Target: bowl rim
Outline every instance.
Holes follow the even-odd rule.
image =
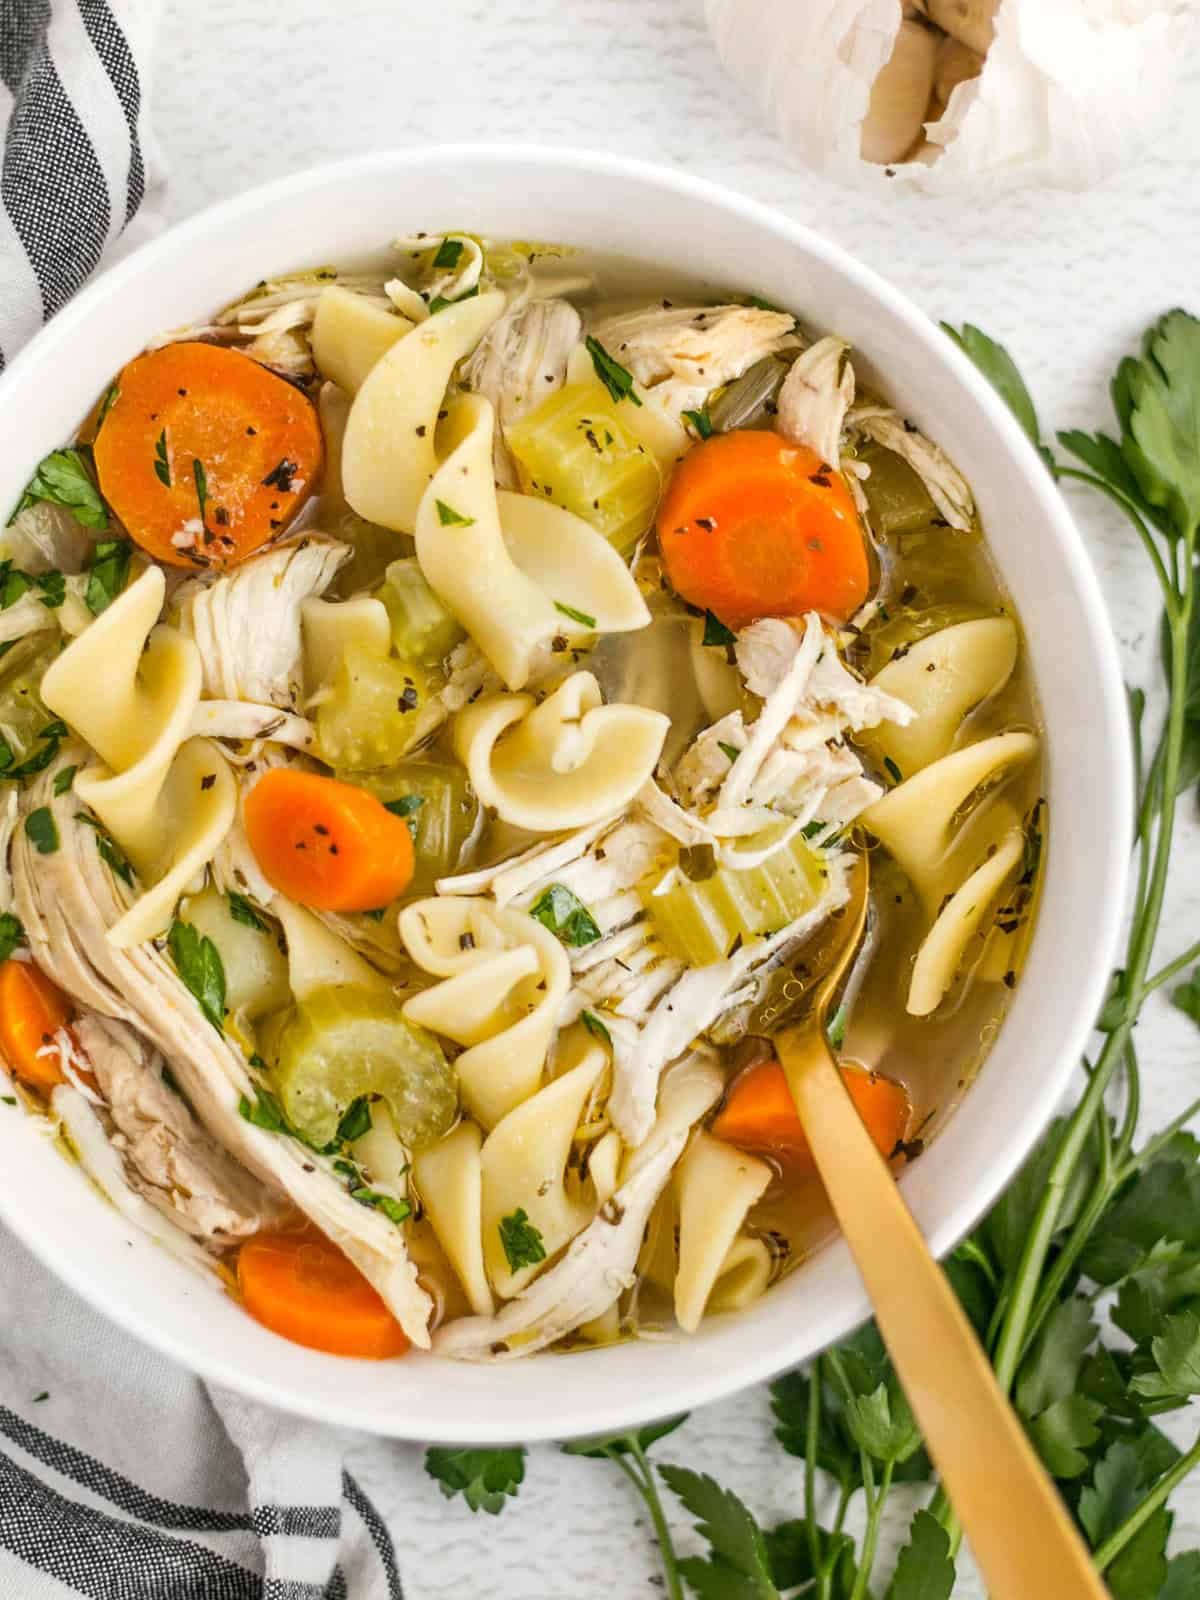
[[[0,395],[19,387],[46,353],[79,337],[93,313],[145,274],[167,269],[190,248],[265,211],[343,181],[467,161],[484,166],[531,165],[627,181],[649,193],[669,190],[715,208],[728,219],[771,232],[795,245],[887,310],[970,390],[989,428],[1024,468],[1025,484],[1053,532],[1075,597],[1091,627],[1096,656],[1095,727],[1105,741],[1112,785],[1108,798],[1114,840],[1132,837],[1133,775],[1122,673],[1102,590],[1069,508],[1014,415],[952,340],[935,341],[936,326],[909,297],[839,244],[781,211],[713,181],[645,160],[585,147],[464,141],[380,150],[317,164],[217,202],[166,229],[93,279],[0,372]],[[147,1308],[123,1299],[90,1274],[83,1256],[47,1246],[37,1235],[32,1215],[23,1215],[0,1184],[0,1220],[68,1286],[122,1329],[200,1376],[272,1407],[319,1421],[399,1438],[433,1437],[425,1427],[418,1433],[395,1415],[358,1408],[350,1415],[336,1394],[298,1388],[234,1364],[220,1350],[164,1332]],[[1112,849],[1094,867],[1103,887],[1101,916],[1089,932],[1095,955],[1061,1029],[1062,1049],[1020,1111],[1020,1131],[958,1201],[923,1232],[935,1257],[942,1258],[972,1229],[1011,1180],[1047,1127],[1082,1054],[1104,997],[1124,913],[1128,854]],[[728,1371],[718,1369],[679,1382],[666,1398],[639,1396],[618,1413],[620,1402],[582,1394],[573,1418],[530,1418],[521,1436],[530,1442],[611,1431],[615,1421],[633,1426],[716,1401],[777,1375],[844,1337],[871,1314],[869,1302],[860,1279],[837,1316],[819,1316],[819,1335],[780,1341]],[[436,1435],[444,1443],[508,1443],[513,1427],[484,1415],[474,1422],[449,1424]],[[840,1236],[824,1249],[846,1252]]]

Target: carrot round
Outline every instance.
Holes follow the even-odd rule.
[[[858,514],[843,477],[812,451],[769,432],[749,430],[714,436],[688,453],[674,470],[656,518],[659,542],[672,586],[683,599],[711,611],[733,629],[760,617],[794,615],[813,609],[838,619],[850,616],[866,599],[869,577],[866,547]]]
[[[712,1132],[718,1137],[743,1149],[774,1156],[791,1176],[815,1171],[815,1164],[781,1065],[773,1057],[750,1068],[735,1080],[725,1104],[712,1125]],[[896,1082],[856,1067],[843,1066],[840,1070],[847,1089],[878,1150],[889,1158],[904,1138],[912,1111],[906,1090]]]
[[[0,965],[0,1049],[13,1073],[25,1082],[48,1090],[64,1081],[57,1050],[51,1048],[55,1033],[67,1027],[71,1014],[70,1001],[33,962],[9,958]]]
[[[235,564],[285,528],[311,490],[321,465],[322,437],[316,409],[300,390],[250,357],[227,347],[187,341],[142,354],[126,366],[116,380],[116,397],[102,420],[93,449],[101,492],[132,538],[158,561],[190,568],[224,568]]]
[[[387,905],[406,890],[414,871],[413,841],[407,823],[366,791],[332,778],[288,769],[275,769],[262,776],[245,801],[245,822],[249,844],[266,878],[282,895],[319,910],[364,911]]]
[[[238,1282],[245,1307],[254,1318],[270,1330],[295,1343],[331,1354],[369,1359],[384,1359],[405,1354],[411,1344],[378,1293],[340,1250],[313,1227],[293,1231],[262,1231],[246,1241],[239,1251],[237,1267]]]

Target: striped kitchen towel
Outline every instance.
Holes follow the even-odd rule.
[[[0,122],[6,126],[0,184],[0,370],[26,339],[79,289],[100,263],[142,241],[159,226],[154,204],[161,179],[156,151],[148,133],[146,103],[150,52],[157,24],[158,0],[0,0]]]
[[[213,1388],[113,1327],[60,1284],[0,1224],[0,1600],[59,1600],[78,1594],[97,1600],[403,1600],[391,1536],[346,1463],[355,1436],[291,1418]],[[0,187],[0,367],[95,271],[159,225],[149,200],[159,179],[145,111],[148,67],[158,0],[0,0],[0,125],[5,128]]]

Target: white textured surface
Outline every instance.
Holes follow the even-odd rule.
[[[386,146],[475,137],[585,144],[648,157],[721,181],[815,225],[889,276],[937,318],[975,321],[1008,344],[1039,399],[1044,426],[1093,426],[1107,421],[1105,385],[1117,357],[1158,312],[1178,302],[1199,310],[1196,270],[1200,239],[1200,50],[1195,47],[1174,130],[1152,162],[1088,195],[1027,194],[964,205],[897,193],[883,198],[849,194],[789,165],[741,92],[724,78],[703,31],[700,0],[593,0],[579,8],[559,0],[443,0],[428,8],[386,0],[294,0],[278,9],[247,6],[244,0],[170,0],[160,46],[155,121],[172,170],[166,209],[172,220],[236,191],[320,160]],[[502,1600],[554,1600],[602,1594],[621,1600],[657,1593],[655,1556],[623,1479],[604,1465],[534,1449],[519,1503],[495,1521],[441,1500],[411,1447],[372,1442],[361,1445],[352,1465],[388,1517],[401,1554],[409,1600],[486,1591]],[[769,1521],[799,1514],[801,1468],[772,1444],[765,1393],[754,1391],[697,1415],[662,1450],[662,1458],[710,1470]],[[1109,600],[1131,680],[1145,679],[1154,647],[1157,610],[1152,580],[1125,530],[1091,498],[1076,506]],[[1148,1127],[1167,1119],[1196,1093],[1197,1038],[1190,1024],[1157,1002],[1139,1029]],[[1189,804],[1163,949],[1169,955],[1193,938],[1200,915],[1200,836]],[[1178,1500],[1177,1546],[1200,1542],[1200,1486]]]

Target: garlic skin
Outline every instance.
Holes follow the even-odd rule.
[[[1138,158],[1163,125],[1183,60],[1182,35],[1195,0],[908,0],[705,0],[708,23],[722,63],[758,102],[770,126],[800,161],[863,187],[901,182],[936,194],[1022,187],[1087,188]],[[896,152],[911,117],[922,48],[912,30],[929,30],[935,47],[923,136]],[[973,62],[966,49],[984,57],[978,75],[964,76]],[[901,61],[890,67],[899,40]],[[890,74],[874,93],[885,66]]]
[[[901,22],[893,52],[873,82],[867,116],[862,124],[861,153],[863,160],[879,164],[902,161],[920,137],[934,84],[939,48],[937,38],[931,30],[915,21],[906,19]]]

